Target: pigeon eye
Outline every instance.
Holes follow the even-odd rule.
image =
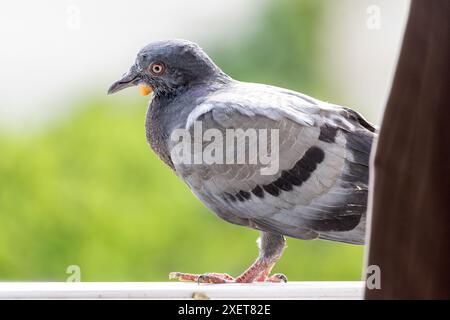
[[[162,75],[164,73],[165,69],[165,65],[159,62],[155,62],[150,65],[149,70],[153,75],[158,76]]]

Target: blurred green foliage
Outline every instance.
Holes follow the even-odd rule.
[[[301,91],[311,95],[320,94],[319,77],[317,72],[320,67],[317,63],[319,42],[321,38],[321,28],[324,9],[328,2],[323,0],[276,0],[266,7],[261,22],[254,28],[250,27],[244,39],[239,39],[235,42],[226,42],[217,44],[215,49],[211,54],[216,62],[230,75],[242,81],[257,82],[275,85]]]
[[[92,98],[80,103],[70,117],[54,125],[22,135],[0,133],[0,280],[66,280],[66,267],[73,264],[81,266],[81,281],[165,281],[169,271],[196,272],[227,272],[236,276],[247,267],[257,255],[256,240],[259,232],[226,223],[210,213],[179,179],[150,150],[145,140],[144,126],[145,100],[124,102],[114,96],[100,100]],[[307,88],[310,92],[319,91],[314,72],[315,41],[320,22],[321,1],[279,1],[268,10],[264,25],[249,37],[230,47],[221,46],[212,55],[226,71],[238,79],[269,83],[295,88]],[[363,247],[320,241],[304,241],[288,238],[288,249],[273,271],[285,273],[292,280],[359,280],[361,276]]]

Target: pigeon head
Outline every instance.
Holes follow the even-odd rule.
[[[208,82],[217,77],[226,77],[222,71],[217,67],[203,50],[196,44],[192,42],[184,40],[170,40],[164,41],[152,42],[138,52],[135,62],[127,72],[119,80],[112,84],[108,91],[108,95],[114,93],[128,87],[139,85],[141,94],[146,95],[153,92],[157,95],[163,94],[164,95],[175,94],[188,88],[193,85],[204,82]]]

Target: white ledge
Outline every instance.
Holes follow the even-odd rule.
[[[173,282],[0,282],[0,299],[190,299],[194,298],[199,299],[362,299],[364,290],[364,282],[360,281],[348,282],[291,282],[279,284],[267,283],[241,284],[204,284]]]

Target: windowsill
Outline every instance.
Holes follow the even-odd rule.
[[[360,281],[343,282],[339,281],[331,282],[319,281],[321,282],[291,282],[280,284],[266,283],[244,284],[204,284],[172,282],[4,282],[0,282],[0,299],[191,299],[195,296],[198,300],[202,298],[217,299],[362,299],[364,290],[364,282]]]

